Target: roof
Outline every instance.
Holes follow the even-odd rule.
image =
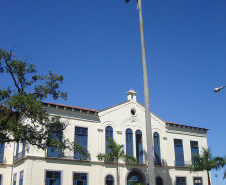
[[[176,123],[165,121],[166,125],[169,126],[179,127],[190,128],[200,130],[207,131],[210,129],[197,127],[185,125]]]
[[[93,113],[96,115],[98,113],[103,111],[117,106],[125,103],[129,102],[128,99],[127,101],[120,103],[104,109],[99,111],[98,110],[86,108],[74,106],[66,105],[55,103],[51,103],[43,102],[44,105],[49,106],[60,107],[64,109],[66,108],[74,110],[83,111]],[[164,121],[166,125],[166,126],[181,127],[193,129],[205,131],[206,131],[210,130],[206,128],[203,128],[191,126],[186,125],[182,124],[175,123],[167,121]],[[139,104],[142,106],[144,105]]]
[[[66,105],[54,103],[51,103],[43,102],[43,104],[49,106],[47,105],[54,106],[64,108],[66,108],[78,110],[81,111],[79,110],[83,111],[96,113],[100,112],[97,110],[86,108],[85,108],[74,106]]]

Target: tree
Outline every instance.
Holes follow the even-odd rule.
[[[97,156],[98,160],[108,162],[114,162],[116,166],[116,177],[117,185],[120,185],[119,180],[120,179],[118,167],[119,167],[119,160],[123,160],[125,162],[129,164],[135,164],[137,162],[136,158],[135,158],[131,156],[126,155],[124,151],[124,145],[117,144],[115,140],[111,138],[108,138],[108,143],[107,148],[109,149],[109,153],[107,154],[99,153]]]
[[[203,171],[207,170],[208,184],[209,185],[211,185],[209,171],[210,173],[211,169],[216,169],[216,170],[220,169],[220,168],[225,166],[226,162],[226,159],[222,157],[212,157],[212,153],[211,153],[210,149],[206,149],[204,147],[201,155],[194,155],[192,159],[193,164],[190,166],[189,167],[190,172]]]
[[[33,64],[29,64],[27,60],[22,61],[15,56],[12,50],[9,52],[0,48],[0,75],[8,79],[11,86],[7,87],[0,87],[0,142],[9,142],[26,140],[29,143],[43,149],[47,148],[49,145],[53,144],[63,149],[69,147],[67,139],[58,142],[52,138],[53,133],[60,132],[66,128],[67,124],[61,121],[59,117],[50,116],[43,108],[42,101],[51,95],[55,99],[62,98],[66,100],[68,94],[59,90],[59,86],[63,81],[63,76],[61,75],[53,74],[50,70],[48,75],[37,74],[37,70]]]

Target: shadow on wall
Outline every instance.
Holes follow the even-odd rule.
[[[157,165],[155,165],[155,173],[156,181],[156,185],[173,185],[173,182],[170,176],[170,169],[171,169],[168,165],[166,161],[162,159],[161,162],[161,164]],[[147,159],[147,153],[144,149],[143,154],[145,159]],[[146,179],[148,178],[147,176]]]

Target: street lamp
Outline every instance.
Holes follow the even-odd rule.
[[[222,87],[215,88],[214,91],[216,93],[217,93],[222,89],[225,87],[226,87],[226,86],[222,86]]]

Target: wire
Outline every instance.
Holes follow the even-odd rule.
[[[5,25],[6,26],[0,27],[0,31],[1,31],[9,27],[16,22],[21,19],[32,13],[33,11],[39,8],[44,5],[44,4],[48,2],[48,0],[45,0],[41,2],[37,5],[23,14],[19,16],[16,17],[18,18],[16,18]]]
[[[70,9],[76,5],[77,5],[84,1],[85,0],[78,0],[80,1],[76,1],[76,2],[71,4],[63,9],[49,16],[36,24],[35,24],[32,26],[28,28],[23,30],[24,31],[19,32],[16,34],[15,34],[7,39],[1,41],[0,44],[4,43],[23,34],[24,33],[29,31],[43,24],[57,16],[65,12],[65,11]]]

